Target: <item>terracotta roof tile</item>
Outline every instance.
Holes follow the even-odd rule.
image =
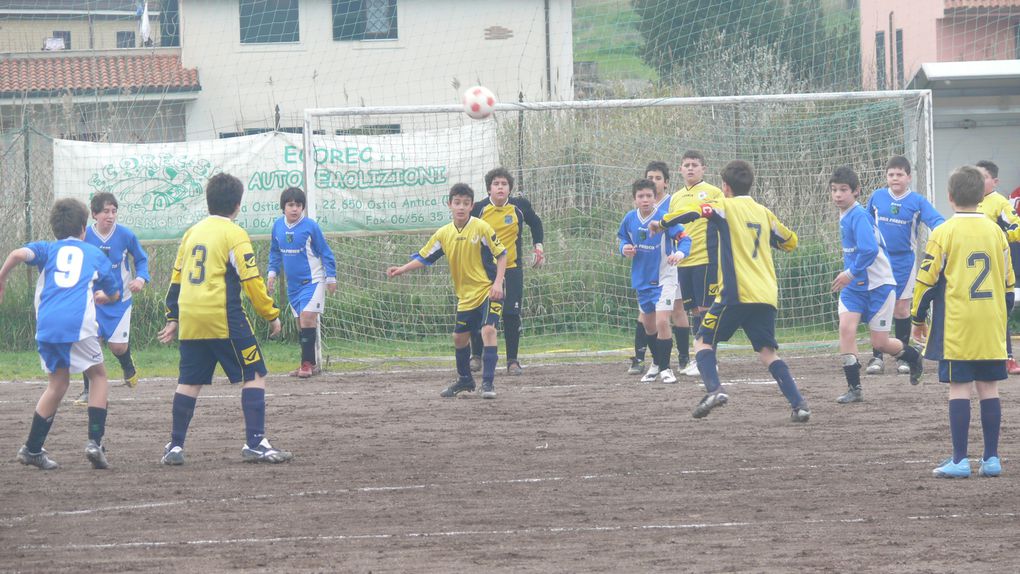
[[[69,91],[74,94],[102,94],[201,91],[197,69],[184,69],[178,55],[142,54],[141,55],[61,56],[50,58],[19,58],[0,60],[0,97],[25,95],[38,97],[63,94]]]

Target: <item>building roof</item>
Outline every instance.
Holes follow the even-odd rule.
[[[921,68],[911,82],[911,89],[956,90],[992,89],[1001,88],[1011,89],[1011,93],[1016,93],[1020,88],[1020,60],[990,60],[988,61],[942,62],[922,64]]]
[[[0,98],[57,96],[69,93],[76,95],[115,95],[201,91],[197,69],[184,69],[179,54],[156,54],[146,51],[139,54],[108,54],[84,56],[67,56],[61,53],[51,57],[18,57],[0,60]]]
[[[944,0],[944,5],[945,9],[989,8],[1005,8],[1020,7],[1020,0]]]

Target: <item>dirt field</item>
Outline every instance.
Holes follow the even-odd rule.
[[[866,403],[844,406],[832,402],[845,386],[835,357],[788,360],[814,413],[808,425],[791,424],[787,405],[765,370],[745,357],[725,360],[722,371],[732,402],[700,421],[689,415],[703,391],[688,378],[675,385],[640,385],[621,364],[531,365],[522,378],[497,377],[498,400],[440,399],[438,393],[452,377],[451,371],[327,376],[304,382],[273,378],[268,394],[268,434],[276,445],[295,452],[293,463],[277,466],[245,465],[238,454],[244,438],[238,388],[219,382],[201,396],[186,446],[187,465],[171,468],[158,464],[170,428],[172,381],[146,381],[137,389],[113,388],[107,439],[112,470],[94,472],[83,457],[86,409],[65,404],[45,445],[62,467],[49,473],[23,467],[13,457],[26,435],[40,384],[0,383],[0,430],[4,452],[0,466],[0,571],[75,572],[179,571],[508,572],[949,572],[1014,572],[1020,570],[1020,468],[1010,457],[1017,450],[1015,384],[1004,387],[1003,477],[951,481],[931,478],[931,467],[950,452],[945,387],[934,383],[912,388],[904,376],[865,377]],[[971,460],[981,457],[980,418],[973,402]]]

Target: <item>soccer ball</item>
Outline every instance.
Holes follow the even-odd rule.
[[[496,101],[495,95],[488,89],[482,86],[474,86],[469,88],[464,92],[462,100],[465,113],[470,117],[474,119],[483,119],[488,117],[493,111]]]

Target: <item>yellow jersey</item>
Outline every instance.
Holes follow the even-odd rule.
[[[240,294],[243,288],[259,315],[269,322],[279,317],[279,311],[268,294],[258,269],[249,236],[244,230],[228,218],[212,215],[197,223],[187,230],[178,250],[166,299],[167,319],[179,321],[179,336],[180,340],[238,338],[252,335],[253,330],[242,307]]]
[[[928,359],[967,361],[1006,359],[1006,293],[1014,288],[1014,277],[1008,244],[1002,231],[982,213],[964,212],[955,215],[931,232],[917,276],[917,282],[913,296],[912,317],[915,325],[923,323],[928,313],[928,304],[932,303],[932,324],[924,354]]]
[[[684,187],[676,191],[671,198],[669,208],[670,212],[676,211],[689,204],[699,204],[721,200],[724,196],[720,189],[704,181],[702,181],[691,187]],[[707,221],[699,219],[685,225],[685,231],[691,239],[691,251],[689,256],[685,258],[679,263],[678,267],[688,267],[708,264]]]
[[[770,210],[759,204],[750,196],[723,197],[715,203],[707,203],[713,208],[708,218],[707,234],[718,236],[718,245],[714,252],[709,252],[709,295],[715,295],[715,301],[723,304],[750,303],[764,303],[778,308],[778,288],[772,256],[772,246],[788,252],[796,248],[798,241],[797,235],[783,224]],[[662,224],[666,227],[695,220],[704,216],[699,205],[690,204],[663,217]]]
[[[463,228],[458,229],[452,221],[437,230],[414,258],[429,266],[444,255],[447,257],[455,293],[458,299],[457,311],[468,311],[478,308],[488,296],[496,275],[496,258],[506,253],[506,249],[491,226],[483,220],[471,216]]]
[[[1009,242],[1020,242],[1020,219],[1014,210],[1012,205],[1009,200],[1002,195],[994,191],[984,196],[982,201],[978,206],[978,211],[984,214],[1005,232]]]
[[[499,239],[507,250],[507,269],[519,267],[522,252],[524,224],[530,228],[533,243],[543,243],[544,233],[541,220],[536,213],[528,200],[519,196],[508,197],[506,204],[502,206],[495,206],[488,197],[477,203],[472,210],[472,215],[481,219],[490,225],[496,232]]]

